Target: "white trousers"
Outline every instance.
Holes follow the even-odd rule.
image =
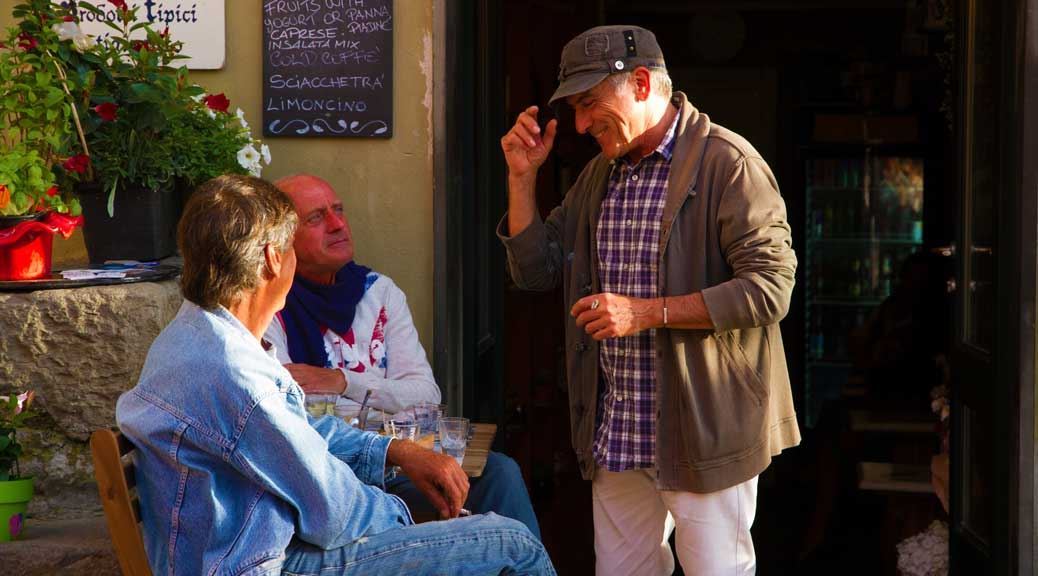
[[[673,557],[668,541],[674,529],[678,558],[686,576],[745,576],[755,574],[755,554],[750,532],[756,509],[757,478],[718,492],[704,494],[656,489],[653,471],[639,470],[616,473],[597,468],[592,484],[596,563],[596,576],[622,576],[635,575],[653,576],[670,575],[674,569]]]

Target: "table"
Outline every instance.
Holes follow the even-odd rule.
[[[484,470],[489,452],[497,430],[497,425],[490,423],[474,423],[470,424],[473,432],[467,446],[462,466],[463,471],[471,478],[480,477]],[[434,434],[429,433],[415,441],[420,445],[430,450],[439,449],[435,447]]]
[[[474,430],[466,448],[462,468],[469,477],[477,477],[481,476],[485,467],[490,448],[497,430],[497,425],[490,423],[475,423],[471,425]]]

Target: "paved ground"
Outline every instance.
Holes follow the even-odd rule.
[[[39,520],[30,518],[26,524],[23,537],[16,541],[0,543],[0,572],[28,576],[59,575],[66,576],[120,576],[120,571],[108,535],[107,528],[103,517],[76,520]]]

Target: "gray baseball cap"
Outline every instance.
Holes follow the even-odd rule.
[[[632,25],[612,25],[592,28],[580,34],[565,45],[562,52],[558,78],[560,84],[548,102],[552,106],[559,100],[589,90],[611,74],[629,71],[639,66],[661,69],[666,69],[663,54],[652,31]]]

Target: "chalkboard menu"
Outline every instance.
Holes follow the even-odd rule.
[[[265,136],[392,137],[392,80],[393,0],[264,0],[264,54],[263,129]]]

